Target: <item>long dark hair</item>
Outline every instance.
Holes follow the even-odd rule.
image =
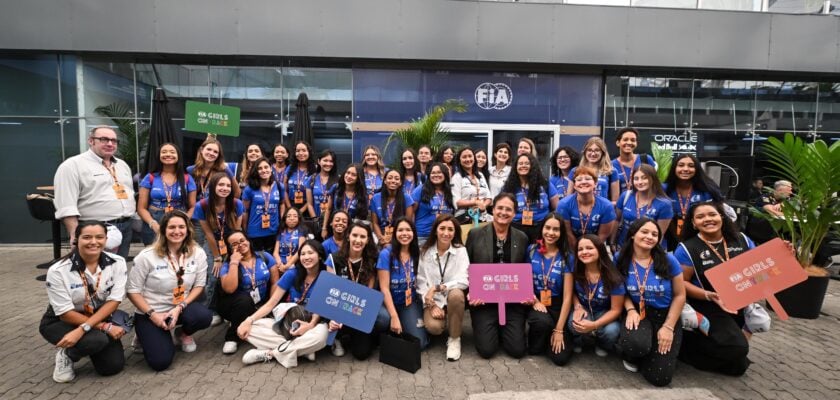
[[[292,212],[296,212],[298,216],[298,221],[296,226],[290,229],[297,229],[301,232],[301,236],[305,236],[306,232],[303,222],[302,211],[294,207],[289,207],[284,213],[280,222],[280,232],[286,229],[290,228],[286,223],[288,215]],[[279,239],[279,233],[278,235],[278,241]]]
[[[349,261],[350,236],[353,229],[360,228],[366,231],[368,238],[367,243],[362,251],[362,264],[359,273],[359,277],[358,281],[365,286],[370,279],[375,277],[376,264],[378,260],[378,251],[373,239],[373,234],[370,225],[367,221],[362,221],[356,220],[348,226],[342,246],[333,258],[334,262],[337,259],[346,264],[347,268],[351,268]]]
[[[356,213],[355,218],[360,219],[367,219],[369,207],[368,203],[367,190],[364,183],[364,170],[360,164],[354,163],[347,166],[345,173],[351,168],[355,170],[357,175],[356,182],[351,189],[354,193],[354,197],[357,201]],[[339,204],[343,204],[345,199],[346,185],[343,173],[338,180],[338,184],[335,196]]]
[[[398,168],[403,179],[404,180],[407,175],[412,175],[414,179],[415,186],[421,182],[422,171],[420,171],[420,163],[417,155],[415,151],[411,148],[405,148],[400,155],[399,164]],[[412,156],[414,160],[414,166],[410,171],[406,168],[402,161],[402,156],[408,151]]]
[[[330,149],[324,149],[319,155],[317,159],[319,161],[326,157],[331,157],[333,161],[333,167],[328,173],[328,179],[327,183],[324,187],[328,190],[338,183],[337,158],[335,152]],[[319,163],[316,163],[316,171],[319,175],[322,169]],[[310,188],[314,188],[315,183],[315,179],[313,178],[310,184]]]
[[[455,156],[456,154],[454,148],[450,146],[441,146],[435,155],[433,161],[439,163],[447,165],[451,168],[453,174],[457,164]],[[450,164],[448,164],[443,160],[444,154],[446,150],[450,150],[453,154],[453,158]]]
[[[506,149],[509,155],[507,161],[504,165],[510,166],[514,157],[511,152],[511,148],[509,144],[505,142],[502,142],[495,145],[494,148],[492,157],[488,162],[489,164],[492,159],[492,164],[495,166],[497,162],[495,154],[501,149]]]
[[[215,204],[218,198],[216,192],[216,188],[220,179],[227,178],[230,182],[231,188],[231,192],[224,200],[224,217],[226,226],[232,229],[235,227],[236,212],[235,201],[235,197],[233,191],[233,179],[225,172],[215,172],[210,178],[208,197],[200,202],[199,205],[204,211],[206,221],[213,231],[223,232],[223,227],[218,226],[215,208]]]
[[[98,226],[102,228],[106,235],[106,242],[107,240],[107,227],[105,223],[100,221],[94,220],[80,220],[77,225],[74,231],[74,235],[75,241],[71,245],[71,251],[59,260],[65,260],[70,258],[74,253],[78,252],[78,247],[77,243],[83,229],[87,227],[94,226]],[[103,250],[104,253],[104,247]]]
[[[320,242],[314,239],[308,239],[302,244],[298,250],[298,255],[306,245],[310,247],[318,254],[318,269],[319,273],[326,270],[326,266],[325,264],[326,258],[325,251]],[[303,266],[299,257],[294,267],[296,272],[295,280],[293,286],[301,293],[304,289],[304,284],[307,273],[305,267]]]
[[[633,169],[631,176],[631,181],[637,172],[641,172],[648,178],[650,185],[650,191],[654,196],[654,197],[670,201],[663,189],[656,170],[653,166],[646,164],[642,164],[638,167]],[[635,185],[631,191],[636,192]]]
[[[396,170],[388,170],[383,177],[383,184],[380,193],[380,214],[387,217],[387,205],[393,197],[394,203],[394,207],[393,216],[405,216],[405,195],[403,190],[404,182],[403,176]],[[392,173],[397,174],[400,178],[400,185],[395,190],[393,194],[390,191],[385,185],[385,178]],[[392,221],[391,226],[395,226]]]
[[[246,146],[242,156],[242,161],[239,166],[240,170],[238,179],[239,178],[240,182],[247,179],[250,185],[250,176],[252,170],[257,169],[253,166],[258,165],[261,159],[266,159],[266,153],[263,149],[261,145],[257,143],[251,143]],[[252,145],[258,148],[262,157],[256,161],[252,164],[248,159],[248,150]],[[274,165],[274,162],[269,162],[270,167]],[[272,156],[272,161],[276,161],[273,158],[273,153]]]
[[[403,216],[397,218],[392,225],[394,228],[394,233],[391,238],[391,249],[389,266],[393,266],[395,261],[399,261],[400,254],[402,250],[403,246],[397,239],[396,231],[400,224],[403,223],[407,224],[410,228],[413,234],[412,240],[407,246],[412,261],[413,271],[416,275],[419,262],[419,256],[420,252],[418,242],[418,237],[416,229],[413,223],[407,218]]]
[[[449,214],[439,214],[436,218],[431,229],[429,237],[422,247],[420,252],[424,253],[436,245],[437,239],[437,229],[441,223],[449,221],[453,223],[455,232],[451,244],[452,247],[462,247],[463,245],[461,238],[461,229],[460,225],[453,215]]]
[[[262,184],[261,179],[259,176],[258,169],[259,165],[263,162],[267,163],[271,169],[272,163],[264,157],[262,157],[253,163],[247,176],[247,183],[250,188],[254,190],[259,190]],[[268,181],[268,185],[271,186],[275,181],[273,167],[271,170],[272,172],[269,177]]]
[[[544,245],[544,239],[542,233],[547,221],[552,220],[557,220],[560,224],[560,234],[556,246],[558,247],[558,251],[561,257],[565,260],[567,259],[567,255],[569,251],[568,246],[568,241],[566,237],[566,231],[564,225],[564,221],[561,215],[555,212],[549,212],[543,221],[539,224],[539,238],[536,243],[542,248]]]
[[[715,202],[722,202],[723,200],[720,189],[707,175],[704,171],[700,162],[693,154],[679,154],[674,157],[665,185],[667,186],[666,193],[671,194],[676,193],[678,180],[676,172],[677,165],[679,161],[685,158],[691,159],[694,164],[695,169],[695,173],[691,180],[691,187],[696,190],[709,193]]]
[[[490,178],[489,165],[490,167],[490,158],[487,153],[485,149],[480,149],[476,151],[475,150],[474,155],[476,159],[475,167],[476,171],[484,177],[485,181],[489,182]],[[478,167],[477,155],[480,153],[484,153],[486,158],[487,158],[487,162],[485,163],[484,167]]]
[[[352,221],[351,221],[348,211],[343,210],[339,210],[333,209],[330,214],[328,219],[329,223],[327,225],[328,237],[334,237],[334,233],[332,223],[335,217],[339,214],[343,214],[347,217],[348,223],[348,229]],[[347,229],[345,229],[344,237],[346,241],[347,233]]]
[[[310,175],[317,171],[316,163],[315,162],[311,147],[309,144],[303,141],[299,141],[294,145],[295,152],[298,145],[303,145],[306,147],[308,156],[307,160],[305,162],[305,167],[307,171],[306,175]],[[294,154],[294,156],[290,155],[291,161],[289,164],[290,166],[289,170],[294,173],[298,171],[300,166],[300,162]]]
[[[570,159],[570,170],[576,166],[580,164],[580,154],[569,146],[561,146],[556,149],[553,154],[551,158],[551,173],[553,176],[564,177],[563,173],[557,165],[557,159],[561,151],[565,151]]]
[[[683,227],[680,240],[683,242],[697,235],[699,232],[692,222],[695,213],[698,208],[702,206],[711,206],[718,212],[721,218],[722,222],[721,232],[723,236],[727,241],[734,242],[739,240],[739,230],[737,224],[729,219],[726,214],[723,203],[717,202],[700,202],[692,205],[687,212],[686,218],[686,222]]]
[[[464,177],[471,175],[477,175],[477,169],[475,157],[475,151],[468,147],[464,147],[457,152],[454,156],[453,160],[453,164],[457,166],[458,172]],[[473,165],[468,171],[461,162],[461,155],[465,153],[465,152],[469,152],[473,153],[474,161]]]
[[[644,224],[650,223],[655,226],[658,233],[658,240],[661,241],[663,234],[658,224],[653,219],[646,217],[638,219],[631,224],[629,228],[626,236],[628,240],[625,242],[618,255],[617,268],[624,278],[627,278],[630,265],[633,261],[634,253],[634,241],[632,238]],[[658,275],[667,279],[674,278],[671,274],[667,254],[661,245],[656,244],[651,250],[651,254],[653,262],[654,272]]]
[[[442,172],[444,179],[441,185],[441,189],[443,192],[445,205],[454,210],[453,199],[450,183],[450,177],[444,164],[440,162],[434,162],[429,165],[427,178],[423,184],[421,192],[421,202],[430,204],[435,194],[435,184],[433,184],[430,177],[432,171],[436,166]]]
[[[253,247],[250,239],[246,233],[247,232],[237,229],[229,232],[223,237],[224,243],[227,249],[227,253],[226,260],[229,260],[230,257],[236,249],[229,243],[229,238],[236,234],[242,234],[244,238],[248,241],[249,245],[249,252],[252,257],[257,257],[256,252]]]
[[[595,247],[598,253],[598,265],[605,292],[609,292],[613,289],[619,286],[622,282],[622,278],[613,263],[604,241],[598,236],[594,234],[585,234],[578,240],[578,244],[585,239],[590,240]],[[575,264],[573,272],[574,281],[582,287],[586,288],[589,283],[586,276],[586,265],[577,256],[577,249],[575,249]]]
[[[547,185],[547,181],[543,176],[537,160],[529,153],[516,156],[508,177],[501,191],[516,195],[520,192],[522,187],[517,170],[518,160],[524,157],[528,159],[530,166],[526,181],[528,182],[528,189],[527,198],[534,199],[539,199],[540,194],[540,190],[545,190]]]
[[[182,153],[180,149],[176,144],[169,142],[164,142],[158,149],[158,157],[150,157],[150,163],[148,171],[149,174],[162,174],[163,168],[163,164],[160,160],[160,151],[163,147],[168,145],[173,147],[175,149],[177,156],[177,160],[174,171],[180,190],[181,200],[184,207],[188,207],[188,197],[189,195],[186,189],[185,174],[185,170]],[[162,175],[160,175],[162,180]]]

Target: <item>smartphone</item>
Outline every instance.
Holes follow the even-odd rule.
[[[169,326],[170,325],[172,321],[172,317],[170,316],[168,317],[164,320],[164,321],[167,326]]]
[[[298,330],[299,329],[301,324],[298,322],[296,321],[292,323],[291,327],[290,332],[294,332]]]

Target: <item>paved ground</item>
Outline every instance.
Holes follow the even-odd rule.
[[[33,266],[50,257],[50,249],[0,247],[0,302],[7,305],[0,310],[0,399],[44,398],[117,399],[221,398],[228,399],[243,396],[255,399],[276,397],[294,399],[426,398],[525,399],[711,399],[840,399],[840,346],[836,337],[840,329],[840,282],[832,281],[822,317],[817,320],[774,321],[773,331],[754,337],[750,354],[753,365],[744,377],[733,378],[702,372],[681,363],[670,389],[653,389],[638,375],[624,371],[618,358],[599,359],[589,350],[575,357],[568,368],[556,368],[545,357],[526,357],[518,361],[502,355],[488,361],[478,357],[472,346],[470,328],[465,331],[464,354],[460,362],[452,363],[444,361],[445,345],[438,339],[423,355],[423,368],[413,375],[379,363],[376,357],[364,362],[334,357],[327,351],[320,352],[315,363],[302,359],[299,367],[289,370],[275,363],[243,367],[241,357],[248,345],[243,345],[236,356],[222,356],[223,329],[218,327],[196,335],[199,351],[191,354],[178,353],[172,369],[161,373],[152,372],[144,363],[142,357],[127,350],[127,366],[121,374],[106,378],[96,376],[88,360],[77,363],[77,379],[71,384],[56,384],[51,379],[55,350],[38,335],[37,326],[47,301],[43,283],[33,279],[42,272]]]

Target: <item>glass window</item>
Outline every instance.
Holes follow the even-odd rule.
[[[760,131],[809,131],[814,129],[817,93],[817,84],[810,82],[789,82],[766,81],[758,82],[755,88],[756,103],[755,108],[755,130]]]
[[[84,61],[83,66],[83,78],[82,85],[84,104],[84,111],[81,116],[96,117],[111,114],[113,118],[135,118],[134,99],[134,74],[133,65],[128,63],[113,63]]]
[[[819,83],[819,89],[817,123],[816,132],[831,132],[840,133],[840,83],[836,82],[830,83]]]
[[[156,87],[162,87],[166,92],[169,102],[169,110],[171,118],[183,118],[186,100],[202,101],[207,102],[210,95],[209,84],[209,71],[208,66],[159,64],[136,64],[138,87],[138,92],[143,90],[151,94],[152,89]],[[138,102],[139,116],[145,118],[150,117],[151,107],[151,96],[148,102]]]
[[[0,58],[0,115],[15,116],[59,116],[58,87],[57,74],[58,70],[57,58],[54,54],[24,58]]]
[[[741,130],[748,130],[752,129],[754,113],[755,95],[754,88],[758,83],[754,81],[716,80],[695,80],[695,86],[693,106],[693,122],[695,127],[702,128]]]
[[[280,68],[224,67],[210,67],[211,103],[237,107],[240,108],[240,119],[245,120],[279,120],[282,113],[281,97],[282,91],[282,77]]]
[[[312,122],[320,121],[338,123],[350,122],[352,117],[352,102],[353,94],[352,71],[348,69],[297,68],[285,67],[283,71],[283,84],[284,120],[293,121],[296,108],[295,104],[301,92],[306,93],[309,100],[309,108],[310,118]]]

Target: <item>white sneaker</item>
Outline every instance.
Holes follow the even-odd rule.
[[[75,379],[74,362],[67,356],[65,348],[60,348],[57,352],[55,358],[55,366],[53,376],[53,380],[58,383],[68,383]]]
[[[336,339],[333,345],[332,350],[332,354],[337,357],[342,357],[345,355],[345,351],[342,345],[340,340]]]
[[[136,333],[135,333],[132,338],[131,345],[133,349],[133,353],[137,354],[141,354],[143,353],[143,349],[138,337]]]
[[[196,352],[197,346],[192,336],[186,335],[181,332],[178,336],[179,336],[179,340],[181,345],[181,350],[186,353]]]
[[[310,361],[314,362],[316,359],[316,353],[314,352],[312,353],[306,354],[305,357],[306,358]]]
[[[451,337],[447,339],[447,346],[446,357],[448,361],[456,361],[460,359],[461,355],[461,341],[460,337],[458,338],[453,338]]]
[[[238,349],[238,346],[237,342],[233,341],[227,341],[223,343],[223,348],[222,350],[223,354],[232,354],[236,353]]]
[[[272,350],[265,350],[251,349],[244,354],[242,358],[242,364],[249,365],[261,362],[268,362],[273,358],[272,354]]]
[[[638,372],[638,366],[627,361],[623,361],[624,368],[628,371],[634,373]]]
[[[600,357],[606,357],[608,354],[608,352],[604,349],[598,346],[596,346],[595,349],[595,354]]]
[[[222,324],[223,320],[218,314],[214,313],[212,317],[211,323],[211,327],[214,327],[219,325]]]

